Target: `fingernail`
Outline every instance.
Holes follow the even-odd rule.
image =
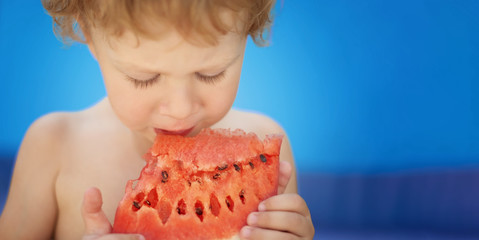
[[[138,240],[145,240],[145,237],[142,235],[138,235]]]
[[[240,234],[242,238],[246,238],[246,239],[250,237],[251,235],[251,231],[252,231],[251,227],[243,227],[240,232]]]
[[[258,214],[256,213],[252,213],[248,215],[247,221],[248,225],[255,225],[257,223],[258,219]]]
[[[258,206],[258,210],[261,211],[265,211],[266,210],[266,206],[262,201]]]

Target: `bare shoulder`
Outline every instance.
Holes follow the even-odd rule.
[[[49,176],[55,175],[60,166],[60,157],[59,159],[60,152],[64,150],[64,146],[68,141],[71,129],[72,122],[74,122],[75,117],[74,113],[59,112],[45,115],[34,121],[28,129],[24,137],[19,150],[18,153],[15,165],[15,175],[23,174],[24,171],[30,171],[34,165],[35,166],[41,167],[42,171],[49,171]]]
[[[239,128],[244,130],[248,132],[254,132],[261,137],[263,137],[268,134],[279,134],[286,135],[286,133],[280,124],[270,117],[261,113],[245,111],[238,110],[232,109],[219,124],[214,127],[227,128]]]
[[[103,101],[93,106],[79,112],[56,112],[45,115],[36,120],[29,128],[23,140],[19,153],[19,158],[31,151],[35,151],[37,156],[46,156],[50,161],[54,160],[57,155],[63,157],[64,151],[71,151],[72,144],[76,142],[79,137],[87,135],[88,137],[93,138],[93,133],[100,135],[102,134],[101,130],[107,130],[112,128],[117,125],[112,124],[112,118],[106,101]]]
[[[52,153],[52,150],[59,149],[60,146],[65,137],[68,135],[69,126],[72,118],[71,114],[67,113],[51,113],[41,117],[31,124],[24,137],[19,153],[19,158],[31,151],[37,152],[37,155],[41,153]]]
[[[58,163],[56,156],[62,155],[61,152],[67,150],[65,147],[75,135],[77,132],[82,131],[84,125],[89,123],[85,121],[91,113],[93,109],[88,109],[80,112],[58,112],[50,113],[41,117],[33,122],[27,131],[20,147],[17,162],[24,159],[27,161],[40,161],[44,160],[53,163],[51,164]],[[32,151],[37,157],[33,159],[29,156]]]
[[[281,134],[284,136],[280,154],[280,158],[282,161],[286,161],[290,163],[292,168],[292,173],[291,178],[286,188],[286,192],[297,192],[296,172],[295,163],[290,143],[286,132],[280,124],[270,117],[260,113],[255,112],[243,111],[232,109],[221,121],[213,126],[215,128],[229,128],[233,129],[238,128],[242,129],[247,132],[255,132],[260,138],[264,138],[267,134]]]
[[[30,126],[25,135],[17,156],[8,197],[0,222],[1,239],[46,239],[52,237],[54,229],[57,211],[54,187],[55,179],[59,169],[59,162],[55,156],[61,146],[68,131],[69,120],[71,117],[67,114],[56,113],[46,115],[38,119]],[[39,202],[43,204],[40,209],[37,205]],[[24,222],[29,222],[27,229],[25,227]]]
[[[34,121],[28,129],[24,137],[17,155],[8,196],[0,221],[0,239],[50,239],[54,234],[59,212],[56,187],[58,176],[65,161],[71,161],[72,139],[81,131],[83,120],[95,111],[95,107],[91,109],[76,113],[60,112],[47,114]],[[29,223],[26,227],[25,222]]]

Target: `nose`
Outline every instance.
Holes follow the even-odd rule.
[[[175,119],[180,120],[186,119],[190,116],[195,112],[197,108],[197,104],[194,96],[192,90],[187,87],[181,87],[174,89],[170,89],[170,93],[167,94],[167,97],[160,106],[160,114],[168,116]]]

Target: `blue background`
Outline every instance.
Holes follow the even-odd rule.
[[[479,168],[479,1],[475,0],[343,0],[279,1],[276,8],[276,19],[271,38],[271,47],[257,48],[251,41],[248,45],[236,107],[266,113],[283,125],[290,137],[300,174],[319,184],[327,182],[323,195],[309,198],[318,200],[309,207],[320,216],[324,223],[344,224],[359,227],[368,224],[378,226],[390,219],[390,226],[402,226],[400,221],[411,224],[421,216],[431,229],[440,230],[452,225],[447,221],[434,225],[434,221],[442,222],[434,213],[441,214],[433,208],[427,209],[441,196],[459,196],[472,202],[456,204],[446,197],[437,208],[445,210],[443,216],[454,216],[456,225],[477,232],[478,226],[472,223],[479,218],[478,194],[467,197],[476,188],[468,185],[479,181],[478,174],[462,174],[462,170]],[[52,111],[74,111],[89,107],[104,96],[105,92],[98,67],[84,45],[78,44],[65,48],[55,37],[51,29],[51,18],[46,15],[39,1],[0,1],[0,115],[0,155],[3,161],[12,161],[27,127],[37,118]],[[383,209],[396,209],[394,213],[378,218],[374,218],[374,200],[383,195],[382,187],[361,195],[360,189],[383,183],[382,174],[449,171],[446,179],[451,192],[441,193],[442,185],[434,185],[434,194],[426,194],[424,189],[432,189],[430,185],[418,186],[420,178],[402,181],[403,175],[395,175],[391,181],[403,190],[393,191],[390,205],[385,205],[376,213],[384,213]],[[336,207],[330,214],[320,210],[333,205],[329,200],[326,186],[331,180],[330,176],[374,176],[366,181],[350,178],[347,186],[360,186],[351,188],[335,184],[331,191]],[[346,201],[362,197],[364,205]],[[445,178],[427,176],[429,183]],[[346,206],[354,206],[361,211],[349,211]],[[424,212],[415,208],[421,200]],[[338,192],[342,186],[350,192]],[[427,195],[422,199],[415,200],[422,193]],[[324,180],[313,176],[327,176]],[[390,185],[384,185],[384,189],[392,189]],[[3,167],[2,175],[9,172]]]
[[[479,164],[479,85],[478,81],[479,63],[479,0],[412,0],[390,1],[321,0],[317,1],[279,1],[276,8],[276,20],[269,48],[259,48],[250,42],[248,46],[239,93],[235,106],[244,109],[250,109],[266,113],[281,123],[289,133],[300,171],[345,172],[375,172],[432,167],[468,167]],[[0,1],[0,49],[1,95],[0,152],[5,155],[14,155],[29,124],[41,115],[54,111],[74,111],[89,107],[105,95],[98,66],[84,46],[78,43],[67,49],[56,39],[51,29],[51,18],[46,15],[39,1]]]

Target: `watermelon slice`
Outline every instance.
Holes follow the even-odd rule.
[[[153,146],[145,156],[147,163],[141,172],[138,180],[131,180],[127,183],[126,192],[117,209],[113,229],[117,233],[141,233],[148,239],[225,239],[236,235],[245,224],[249,213],[257,210],[257,206],[262,200],[277,194],[279,167],[279,155],[282,139],[282,135],[269,135],[263,142],[253,133],[246,133],[242,130],[204,129],[196,137],[185,137],[174,135],[158,135]]]

